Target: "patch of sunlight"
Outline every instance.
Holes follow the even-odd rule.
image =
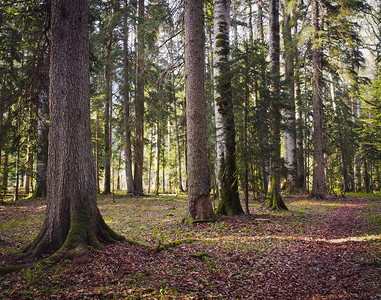
[[[290,206],[306,205],[317,206],[336,207],[344,205],[342,203],[328,202],[311,201],[307,200],[299,200],[301,201],[297,201],[290,203]]]
[[[372,235],[353,237],[348,237],[335,239],[331,239],[312,237],[305,237],[285,236],[269,235],[267,236],[230,236],[211,238],[203,238],[202,241],[224,241],[229,242],[234,241],[255,242],[265,240],[275,239],[277,240],[296,241],[319,242],[324,242],[334,244],[349,242],[361,242],[370,241],[381,240],[381,235]]]

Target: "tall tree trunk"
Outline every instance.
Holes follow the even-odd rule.
[[[36,183],[36,187],[32,198],[41,197],[45,198],[47,193],[46,180],[47,172],[48,152],[49,116],[49,84],[48,86],[49,79],[47,59],[47,54],[46,57],[40,71],[40,90],[38,96],[38,109],[37,113],[38,117],[37,126],[37,154]]]
[[[112,32],[110,32],[109,40],[106,49],[106,54],[107,58],[105,70],[105,82],[106,86],[105,99],[104,124],[104,132],[105,138],[104,142],[105,146],[105,167],[104,189],[103,194],[111,194],[111,160],[112,156],[111,145],[111,125],[112,97],[112,78],[111,63],[112,39]]]
[[[37,237],[25,250],[29,258],[35,258],[45,254],[55,253],[51,260],[87,255],[89,245],[96,248],[101,248],[101,242],[112,242],[122,238],[111,230],[102,218],[97,206],[97,196],[90,127],[89,41],[88,36],[88,12],[89,6],[87,0],[52,0],[51,9],[50,96],[50,121],[48,171],[47,184],[47,204],[45,221]]]
[[[249,181],[248,166],[249,162],[248,147],[248,123],[249,101],[250,94],[249,85],[249,76],[248,72],[246,72],[245,97],[244,118],[244,173],[244,199],[246,214],[248,215],[250,214],[249,205]],[[251,5],[251,0],[250,2],[250,7]],[[252,42],[252,40],[249,41]]]
[[[128,47],[128,5],[127,0],[124,0],[125,9],[126,9],[124,17],[123,32],[123,67],[124,65],[123,74],[123,89],[124,111],[124,148],[125,168],[127,191],[127,193],[132,193],[134,190],[134,185],[132,171],[132,161],[131,138],[130,110],[129,88],[130,84],[129,68]]]
[[[96,112],[96,130],[95,152],[95,169],[96,175],[95,173],[96,178],[97,194],[100,194],[100,148],[99,144],[100,134],[100,115],[99,108],[97,105]]]
[[[325,175],[324,164],[323,141],[323,114],[322,91],[322,71],[321,56],[320,36],[319,29],[320,31],[319,20],[319,0],[312,0],[312,24],[314,32],[314,45],[312,50],[313,70],[313,105],[314,127],[313,137],[314,141],[313,171],[313,177],[312,196],[316,198],[323,199],[325,198]]]
[[[264,43],[264,34],[263,17],[263,0],[258,0],[258,20],[259,34],[259,38],[261,43]]]
[[[280,100],[280,48],[279,15],[279,0],[270,0],[270,48],[269,47],[270,55],[270,118],[271,140],[271,170],[270,193],[270,197],[268,200],[268,205],[273,209],[288,209],[281,196],[280,185],[281,176],[280,143],[280,127],[281,123]]]
[[[231,75],[229,63],[229,54],[230,50],[229,41],[230,17],[230,0],[216,0],[214,6],[215,58],[214,56],[215,67],[214,71],[215,79],[215,105],[217,136],[217,148],[220,153],[218,158],[219,162],[220,198],[216,212],[216,214],[229,215],[233,215],[242,214],[243,212],[238,193],[238,183],[236,165],[236,155],[235,128],[232,96],[231,83]]]
[[[180,142],[178,125],[177,108],[176,99],[174,99],[174,109],[175,129],[176,140],[177,152],[177,156],[178,176],[178,188],[180,192],[184,192],[183,186],[182,183],[182,168],[181,153]]]
[[[29,195],[32,182],[33,164],[33,153],[31,150],[31,139],[30,134],[28,134],[27,143],[26,164],[25,175],[24,186],[24,190],[26,195]]]
[[[296,117],[296,125],[297,147],[296,155],[297,167],[297,177],[296,186],[299,190],[306,191],[306,175],[304,159],[304,150],[303,143],[304,139],[303,126],[303,106],[301,94],[300,72],[300,68],[303,66],[299,62],[298,56],[298,52],[296,52],[295,59],[296,70],[295,75],[295,98],[296,112],[297,110]]]
[[[292,27],[291,16],[288,12],[289,1],[285,0],[284,4],[285,8],[284,11],[283,34],[285,58],[284,66],[285,72],[285,86],[286,108],[283,112],[283,116],[285,121],[284,142],[284,151],[286,166],[288,170],[287,177],[289,191],[292,192],[296,184],[296,136],[295,113],[295,99],[294,95],[295,91],[294,86],[294,42],[292,36],[291,29]]]
[[[156,166],[155,189],[155,194],[157,195],[159,194],[160,182],[160,163],[161,145],[161,130],[159,122],[157,124],[157,132],[156,152]]]
[[[250,0],[248,0],[249,17],[249,22],[248,20],[249,24],[248,23],[249,28],[249,40],[251,44],[253,41],[253,18],[252,5],[252,1]]]
[[[135,105],[135,128],[134,167],[134,191],[139,194],[143,194],[143,178],[144,146],[144,103],[145,99],[144,95],[145,83],[144,73],[145,65],[144,51],[145,47],[144,28],[144,17],[145,13],[144,0],[139,0],[138,24],[137,37],[138,35],[137,64],[137,91]]]
[[[202,0],[184,0],[185,38],[185,72],[186,106],[187,140],[187,159],[188,201],[187,220],[208,220],[214,217],[213,209],[210,197],[210,188],[209,167],[207,155],[206,124],[205,77],[204,63],[205,59],[204,46],[204,22]]]
[[[361,170],[361,155],[358,148],[355,154],[354,161],[355,166],[354,170],[355,176],[354,174],[355,180],[355,189],[357,192],[361,191],[362,187]],[[355,98],[353,105],[353,110],[354,124],[358,124],[359,117],[361,113],[361,102],[356,99]]]

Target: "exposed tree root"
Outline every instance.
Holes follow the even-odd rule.
[[[152,248],[153,251],[158,252],[159,252],[166,249],[176,247],[182,244],[190,244],[196,241],[195,239],[186,239],[182,240],[177,240],[170,242],[162,244],[161,242],[158,243],[160,244]]]

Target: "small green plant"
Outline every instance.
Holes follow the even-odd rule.
[[[33,266],[33,267],[27,269],[23,269],[22,272],[23,275],[27,281],[31,284],[37,284],[41,283],[41,279],[43,278],[43,268],[42,264],[38,263],[34,265]]]

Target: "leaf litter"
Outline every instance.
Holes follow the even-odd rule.
[[[53,266],[42,266],[38,264],[31,268],[0,277],[0,298],[9,299],[314,299],[381,299],[380,228],[377,223],[381,210],[379,202],[353,197],[346,199],[330,199],[323,201],[304,200],[301,196],[285,198],[291,212],[278,213],[266,211],[259,203],[251,202],[252,216],[222,217],[213,223],[201,223],[190,225],[181,224],[181,217],[186,208],[186,197],[163,197],[156,199],[152,197],[142,199],[118,198],[115,204],[107,197],[100,199],[100,210],[112,227],[139,243],[123,242],[105,246],[103,250],[90,249],[90,264],[87,260],[65,261]],[[16,251],[27,243],[31,237],[17,236],[17,243],[11,242],[15,238],[14,231],[42,221],[41,202],[36,201],[16,208],[12,206],[0,210],[1,244],[0,266],[6,264],[8,254]],[[161,251],[153,251],[155,246],[176,240],[180,241]],[[38,232],[38,225],[29,231]]]

